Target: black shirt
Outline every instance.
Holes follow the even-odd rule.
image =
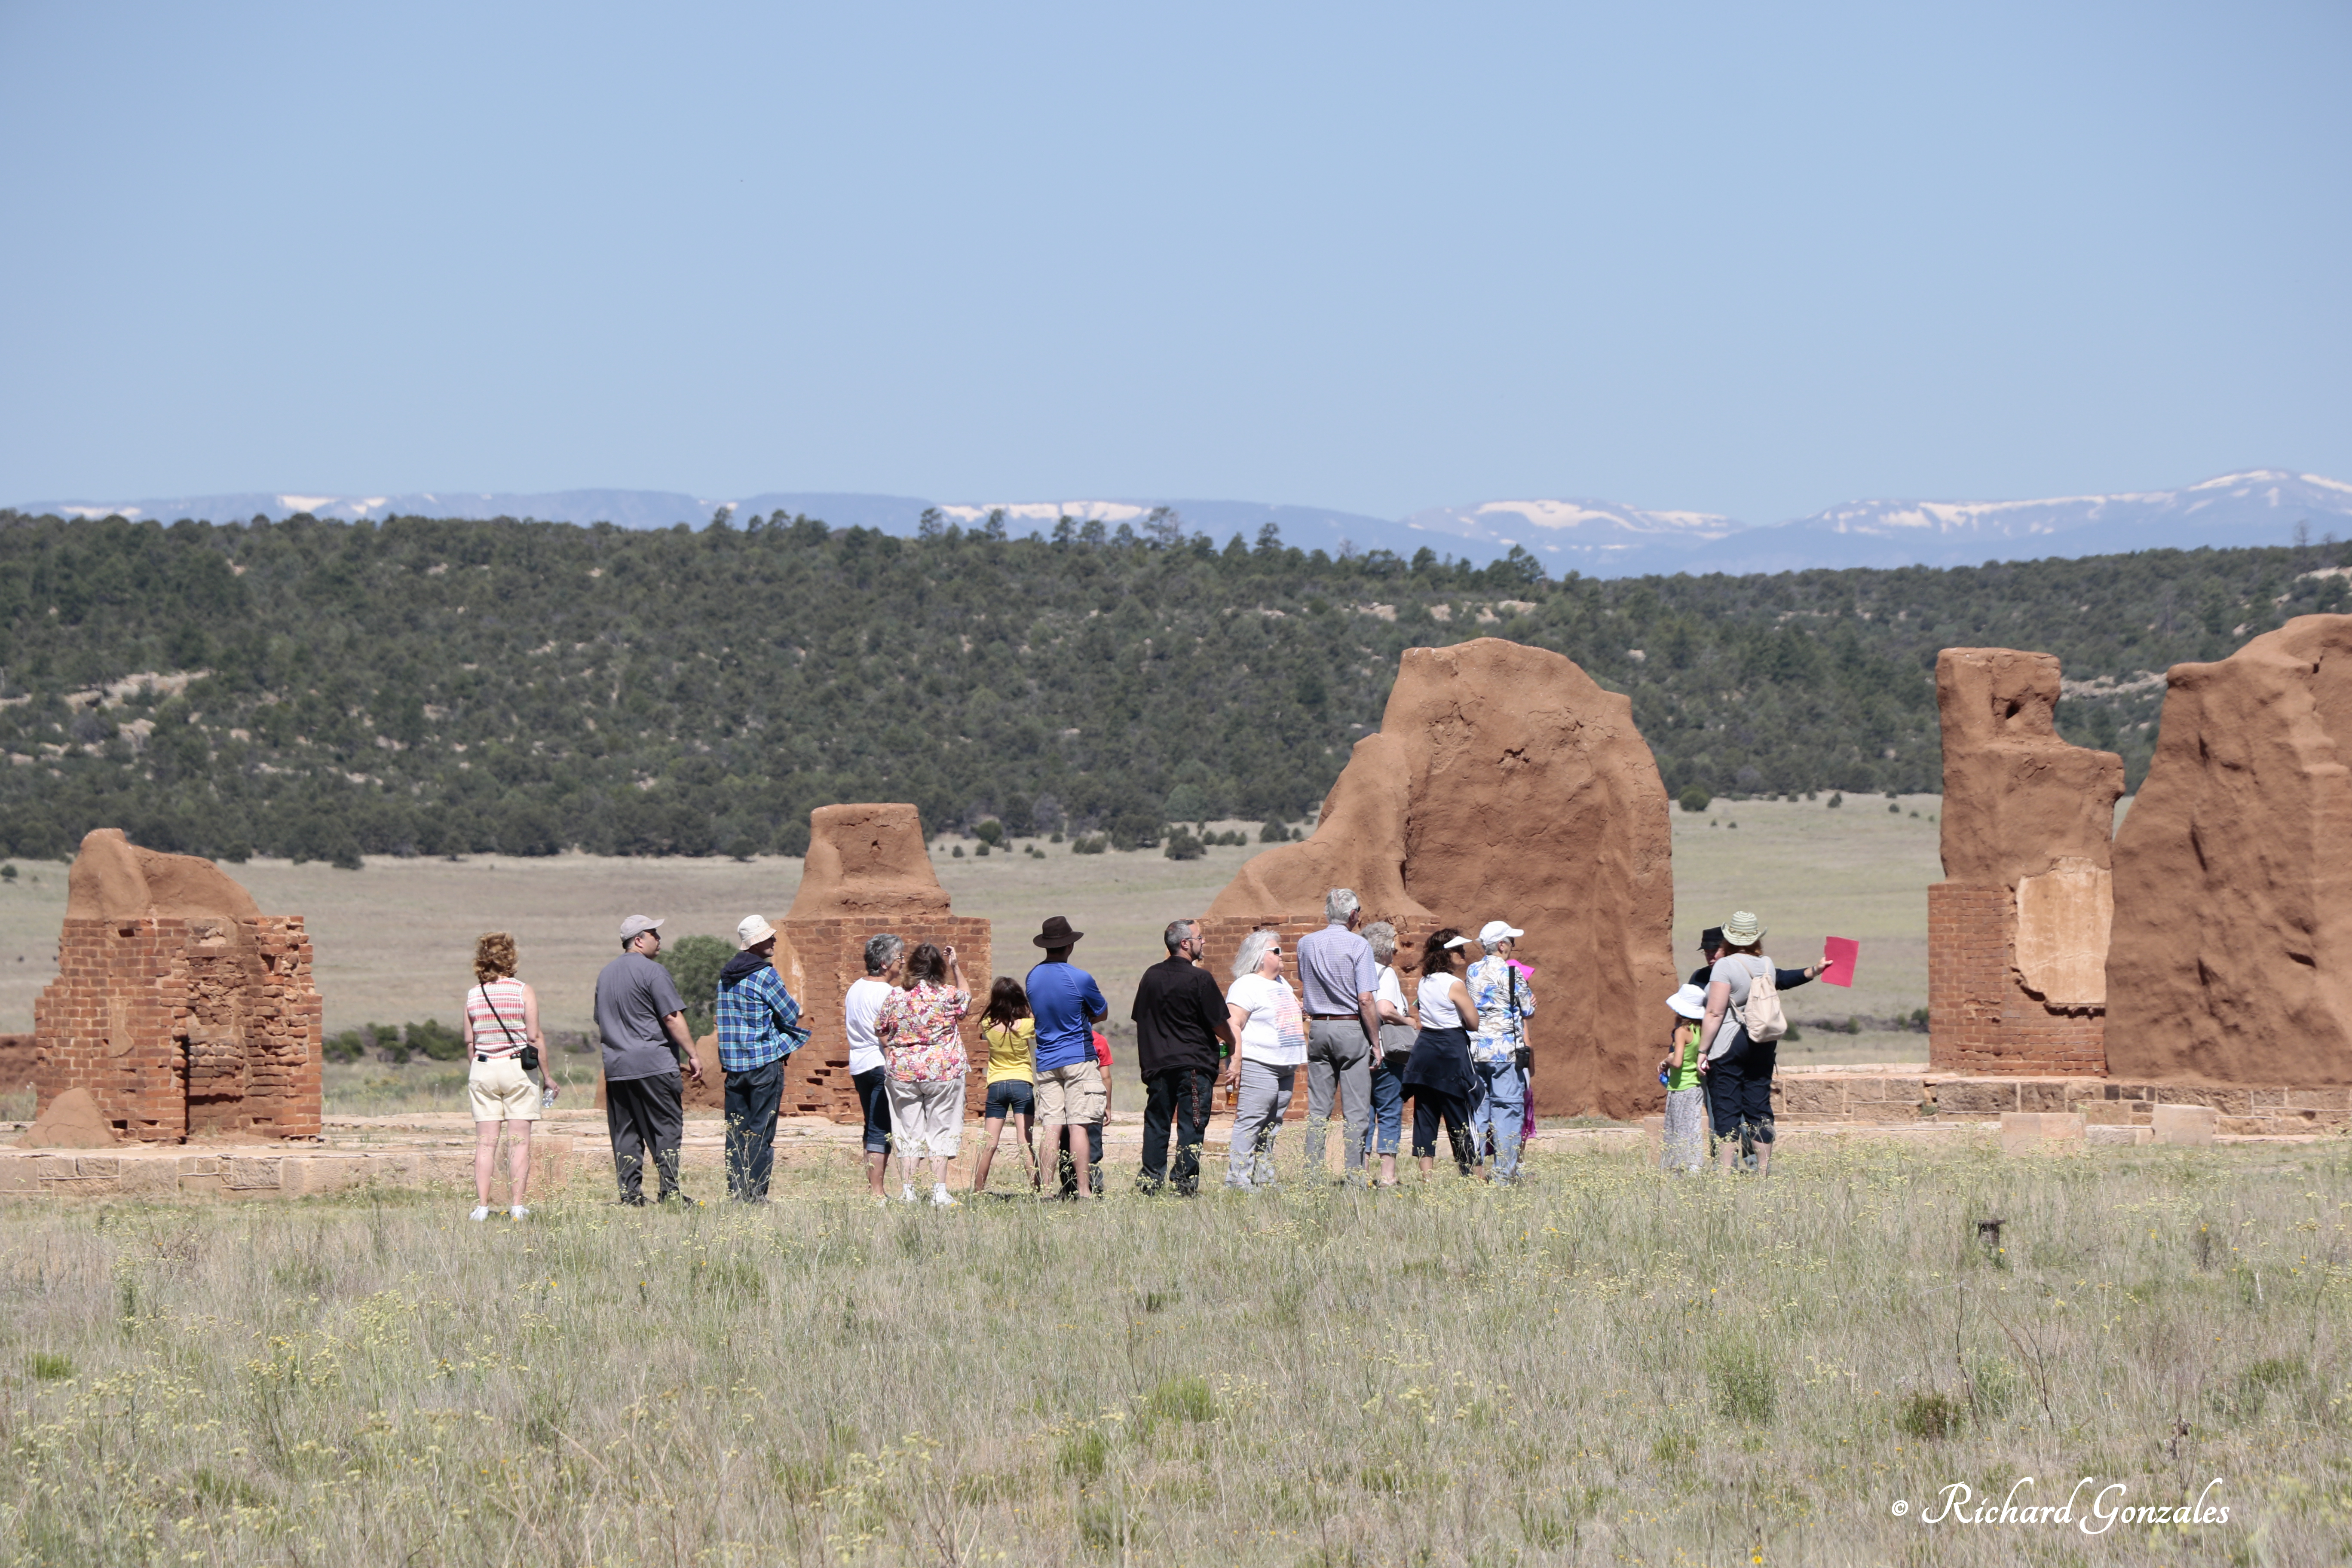
[[[1226,1004],[1214,978],[1205,970],[1181,957],[1173,956],[1147,969],[1139,981],[1130,1016],[1136,1026],[1139,1075],[1147,1079],[1174,1068],[1193,1068],[1214,1073],[1222,1061],[1215,1030],[1227,1020]]]

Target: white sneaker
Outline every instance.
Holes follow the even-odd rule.
[[[961,1206],[959,1202],[943,1184],[935,1184],[930,1199],[931,1205],[940,1207],[949,1207]]]
[[[901,1202],[911,1205],[917,1202],[917,1194],[915,1185],[910,1182],[904,1184]]]
[[[486,1222],[489,1213],[488,1205],[480,1205],[473,1209],[469,1215],[469,1219],[476,1222]]]
[[[528,1205],[517,1205],[511,1206],[509,1211],[510,1218],[517,1221],[524,1220],[530,1217],[531,1212]]]

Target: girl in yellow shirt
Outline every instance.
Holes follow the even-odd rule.
[[[1035,1189],[1041,1183],[1034,1147],[1034,1023],[1022,983],[1008,975],[994,979],[981,1030],[988,1053],[983,1137],[973,1175],[972,1192],[985,1191],[993,1155],[1008,1116],[1018,1120],[1020,1146]]]

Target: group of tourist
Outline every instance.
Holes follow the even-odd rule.
[[[1164,928],[1165,960],[1143,971],[1130,1011],[1145,1097],[1139,1191],[1197,1194],[1214,1089],[1227,1089],[1234,1110],[1224,1184],[1245,1193],[1276,1185],[1276,1138],[1307,1068],[1304,1169],[1325,1173],[1333,1109],[1344,1124],[1340,1180],[1395,1186],[1405,1100],[1413,1101],[1410,1150],[1424,1174],[1433,1172],[1441,1125],[1458,1172],[1513,1183],[1533,1121],[1528,1021],[1537,1010],[1532,969],[1514,954],[1524,931],[1496,919],[1471,935],[1448,926],[1426,937],[1411,1004],[1396,968],[1398,934],[1388,921],[1365,922],[1358,896],[1342,887],[1327,893],[1324,925],[1296,942],[1297,989],[1286,977],[1282,933],[1262,928],[1243,938],[1223,990],[1203,964],[1200,925],[1181,919]],[[1050,1161],[1062,1197],[1102,1196],[1102,1130],[1111,1112],[1109,1005],[1096,979],[1071,961],[1083,933],[1056,915],[1032,940],[1043,957],[1024,977],[993,976],[978,1029],[987,1051],[982,1138],[971,1190],[983,1192],[1009,1123],[1032,1190],[1043,1191]],[[864,974],[846,990],[843,1025],[871,1196],[887,1203],[888,1159],[899,1156],[902,1202],[919,1200],[918,1166],[929,1164],[930,1204],[958,1205],[948,1177],[962,1140],[969,1066],[961,1029],[975,1003],[955,948],[877,932],[863,945]],[[1701,938],[1706,962],[1667,1002],[1677,1021],[1659,1076],[1667,1094],[1662,1163],[1671,1171],[1700,1170],[1711,1133],[1723,1169],[1768,1173],[1774,1135],[1769,1093],[1781,1024],[1777,993],[1817,978],[1822,966],[1780,971],[1761,952],[1762,926],[1743,910]],[[643,1205],[646,1166],[656,1173],[656,1202],[678,1198],[684,1074],[701,1081],[674,979],[659,962],[661,921],[633,914],[621,923],[622,952],[599,973],[593,1007],[604,1055],[607,1119],[622,1204]],[[762,916],[744,919],[714,995],[730,1199],[757,1203],[768,1197],[786,1058],[811,1037],[772,960],[777,932]],[[478,1133],[476,1221],[488,1217],[499,1133],[510,1127],[509,1213],[525,1218],[530,1124],[557,1092],[530,1083],[542,1044],[535,994],[516,977],[512,938],[497,932],[480,938],[464,1016]]]

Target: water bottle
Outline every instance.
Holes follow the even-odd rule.
[[[541,1102],[542,1110],[551,1110],[556,1103],[557,1091],[554,1086],[551,1084],[542,1089]]]

